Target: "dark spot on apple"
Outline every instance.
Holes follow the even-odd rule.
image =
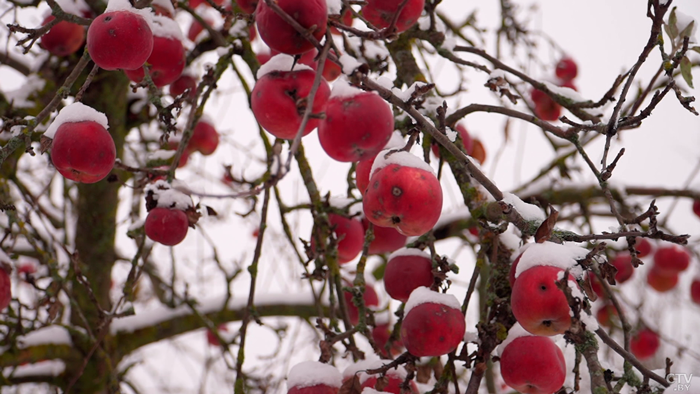
[[[109,35],[115,37],[116,35],[115,29],[109,29],[108,32]]]
[[[396,225],[397,224],[401,223],[401,218],[397,216],[392,216],[391,218],[392,224]]]
[[[552,321],[548,320],[545,320],[541,323],[546,327],[551,327],[552,325]]]
[[[541,285],[540,288],[543,292],[544,291],[548,289],[547,288],[545,285]]]
[[[104,18],[104,21],[108,22],[111,21],[112,17],[113,16],[108,16]]]
[[[402,189],[396,186],[395,185],[392,189],[392,194],[396,197],[398,197],[402,195]]]

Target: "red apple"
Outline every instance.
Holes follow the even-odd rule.
[[[348,291],[344,291],[344,296],[345,302],[347,309],[350,322],[354,325],[358,324],[359,320],[359,310],[357,306],[353,303],[353,294]],[[379,305],[379,301],[378,296],[372,285],[366,284],[365,289],[363,296],[365,307],[375,307]],[[346,280],[345,285],[349,287],[353,285]]]
[[[678,274],[670,274],[670,275],[665,272],[661,272],[656,269],[656,267],[652,267],[647,274],[647,282],[650,287],[659,292],[666,292],[672,290],[678,284],[679,276]]]
[[[393,252],[405,246],[407,241],[407,236],[400,233],[393,228],[387,227],[374,226],[373,230],[374,236],[374,240],[370,243],[368,253],[371,254],[384,254]],[[369,221],[363,217],[362,221],[363,228],[365,233],[369,227]]]
[[[378,226],[387,227],[393,227],[402,234],[408,236],[418,236],[426,233],[436,224],[441,214],[442,202],[442,190],[439,182],[429,166],[416,157],[407,152],[394,152],[387,161],[388,165],[380,167],[375,171],[370,180],[370,184],[364,197],[363,206],[364,213],[368,220]],[[379,155],[385,155],[384,151]],[[395,163],[411,164],[404,165]]]
[[[0,264],[0,311],[3,310],[9,306],[12,297],[11,288],[11,282],[8,270],[6,270],[6,267]]]
[[[616,255],[614,259],[610,262],[617,270],[615,277],[616,282],[620,284],[625,282],[630,279],[634,272],[634,267],[632,264],[632,259],[630,253],[624,252]]]
[[[183,74],[177,79],[169,85],[169,92],[171,96],[175,97],[180,95],[189,89],[188,97],[193,100],[196,96],[197,83],[194,77],[190,75]]]
[[[181,34],[179,26],[176,22],[166,17],[160,16],[153,17],[154,23],[153,40],[154,44],[152,52],[147,61],[150,66],[149,73],[154,83],[158,88],[169,84],[178,79],[184,70],[186,59],[185,50],[181,41]],[[144,76],[143,68],[138,68],[134,70],[125,70],[126,75],[134,82],[141,82]]]
[[[88,183],[95,183],[106,177],[112,169],[116,158],[116,148],[111,135],[102,125],[94,121],[82,121],[80,122],[70,122],[62,123],[58,128],[54,136],[51,151],[51,159],[58,172],[66,178],[77,182]]]
[[[577,65],[574,60],[568,57],[564,57],[558,62],[556,66],[555,73],[557,77],[564,81],[570,81],[574,79],[577,75]]]
[[[390,256],[385,268],[384,277],[385,288],[390,297],[401,302],[407,302],[410,295],[417,287],[429,287],[433,284],[434,278],[432,272],[433,267],[430,255],[417,249],[401,249]]]
[[[208,1],[204,0],[189,0],[189,7],[193,9],[194,9],[203,4],[209,7],[211,7],[211,6]],[[220,6],[223,5],[225,0],[213,0],[214,3]]]
[[[325,111],[325,118],[320,122],[318,133],[321,146],[330,157],[341,162],[360,161],[376,155],[384,147],[391,137],[394,127],[393,113],[390,107],[379,95],[350,87],[342,81],[335,84],[332,96],[328,101]]]
[[[214,333],[210,330],[208,329],[206,332],[207,341],[209,345],[217,347],[221,345],[218,339]],[[228,332],[228,327],[224,324],[217,326],[217,330],[221,332]]]
[[[388,393],[397,394],[419,394],[418,388],[414,381],[409,381],[409,391],[401,391],[401,385],[405,379],[405,375],[391,368],[386,374],[387,381],[385,386],[381,390],[380,394]],[[361,385],[361,389],[370,388],[374,389],[378,381],[378,376],[371,376],[364,381]]]
[[[338,263],[343,264],[349,262],[359,255],[362,250],[364,242],[364,231],[361,222],[356,219],[347,217],[331,212],[328,216],[332,230],[338,240],[337,248],[338,256]],[[312,235],[311,240],[311,247],[315,248],[315,239]]]
[[[251,95],[251,108],[256,119],[264,129],[279,138],[286,139],[294,139],[301,124],[307,103],[305,99],[308,95],[311,89],[315,75],[311,70],[302,69],[297,71],[271,71],[260,77],[255,85]],[[315,95],[312,109],[313,113],[321,113],[330,95],[330,89],[326,83],[322,81]],[[320,124],[318,119],[309,119],[302,135],[307,135]]]
[[[187,234],[189,222],[186,213],[179,209],[174,209],[157,207],[149,211],[145,223],[145,234],[152,240],[168,246],[173,246],[178,244],[184,240]]]
[[[280,52],[292,55],[300,54],[312,49],[314,45],[282,18],[263,1],[259,1],[255,14],[258,31],[262,40],[270,47]],[[277,0],[277,5],[300,24],[305,30],[315,26],[312,34],[319,42],[325,34],[327,22],[327,6],[325,0],[307,0],[303,1],[291,0]]]
[[[630,349],[631,353],[640,360],[648,359],[654,355],[660,346],[660,342],[658,334],[648,328],[644,328],[635,334],[630,341]]]
[[[541,336],[523,336],[516,338],[506,345],[500,357],[500,366],[501,374],[506,384],[521,393],[536,394],[550,394],[558,391],[565,382],[566,374],[566,364],[562,351],[550,338]]]
[[[565,271],[558,267],[541,265],[530,268],[519,274],[515,281],[511,295],[511,306],[513,314],[525,330],[535,335],[551,336],[564,333],[571,325],[570,307],[563,291],[557,287],[558,277]],[[568,280],[575,280],[571,274]]]
[[[141,68],[153,51],[154,43],[152,31],[144,18],[136,13],[128,11],[114,11],[105,13],[96,17],[90,25],[87,35],[87,47],[93,61],[100,67],[107,70],[123,69],[130,70]]]
[[[248,14],[253,14],[255,11],[257,6],[258,0],[235,0],[237,5],[241,8],[242,11]]]
[[[82,46],[85,41],[85,31],[84,27],[67,21],[60,21],[55,25],[45,34],[40,38],[40,45],[45,49],[54,55],[59,56],[67,56],[76,52]],[[52,15],[50,15],[43,21],[42,25],[46,25],[56,18]]]
[[[214,126],[205,120],[201,120],[195,125],[188,147],[192,151],[198,151],[203,155],[211,155],[216,149],[219,143],[219,136]]]
[[[390,324],[386,323],[384,324],[378,324],[372,329],[371,334],[374,341],[382,356],[387,357],[399,354],[402,350],[403,346],[400,340],[397,339],[396,341],[392,342],[387,350],[387,345],[391,336],[392,330],[393,328]]]
[[[376,155],[371,157],[357,162],[355,170],[355,179],[357,188],[363,196],[366,191],[369,184],[370,172],[374,162]]]
[[[700,278],[696,278],[692,280],[690,291],[692,303],[693,302],[697,304],[700,305]]]
[[[651,242],[650,242],[645,238],[636,238],[635,248],[637,252],[637,257],[639,258],[643,258],[651,254],[653,248]]]
[[[466,128],[463,124],[458,124],[455,128],[461,138],[463,150],[467,155],[471,155],[473,150],[473,142]],[[440,153],[438,144],[434,142],[431,147],[433,153],[436,157],[440,158]]]
[[[380,29],[388,27],[393,19],[399,7],[403,0],[367,0],[367,4],[362,7],[362,14],[371,24]],[[408,29],[416,23],[422,12],[424,7],[424,0],[408,0],[399,15],[395,26],[399,33]]]
[[[349,8],[345,8],[340,17],[339,22],[346,26],[352,26],[353,20],[353,15]],[[330,29],[332,34],[339,35],[343,33],[335,27],[331,27]]]
[[[434,292],[425,287],[419,287],[413,291],[406,304],[404,318],[401,328],[401,341],[410,353],[417,357],[445,355],[456,349],[463,338],[466,329],[465,318],[461,311],[459,301],[452,295]]]
[[[342,376],[338,370],[331,365],[313,361],[307,361],[298,364],[291,368],[288,374],[287,380],[288,394],[337,394],[342,382]]]
[[[561,114],[561,106],[545,93],[534,88],[531,92],[531,97],[535,106],[535,115],[541,119],[547,121],[554,121],[558,120]]]
[[[690,263],[690,255],[685,248],[675,245],[671,245],[669,246],[661,247],[656,250],[653,260],[653,268],[657,273],[668,276],[673,276],[687,269]]]
[[[692,209],[695,215],[699,217],[700,217],[700,200],[694,200],[693,202]]]
[[[188,29],[187,36],[188,40],[195,42],[198,36],[204,31],[205,27],[201,22],[196,19],[193,19]],[[209,18],[204,18],[204,22],[209,26],[213,26],[213,20]]]
[[[322,75],[326,81],[331,82],[338,78],[342,72],[341,66],[338,64],[332,61],[327,57],[324,63],[324,67]],[[318,51],[314,48],[302,54],[299,60],[299,64],[303,64],[311,67],[314,71],[317,70],[318,66],[316,59]],[[336,53],[333,49],[329,52],[335,55]]]
[[[598,310],[596,313],[596,317],[600,325],[606,327],[611,327],[613,323],[613,315],[616,319],[619,315],[617,310],[611,302],[605,302]]]

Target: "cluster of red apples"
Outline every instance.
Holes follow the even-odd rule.
[[[544,92],[534,88],[531,92],[531,98],[535,106],[534,111],[536,116],[545,121],[555,121],[559,119],[562,107]],[[574,60],[568,57],[564,57],[556,64],[555,72],[558,86],[564,87],[576,90],[573,80],[578,75],[578,68]]]

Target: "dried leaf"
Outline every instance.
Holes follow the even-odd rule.
[[[40,138],[40,153],[42,154],[49,150],[50,149],[52,145],[53,139],[42,135]]]
[[[591,278],[594,274],[591,272],[589,272],[589,275],[585,276],[584,280],[581,281],[582,286],[581,286],[583,290],[588,297],[592,302],[595,302],[598,298],[597,294],[593,291],[591,282],[592,278]]]
[[[695,21],[693,20],[684,28],[682,32],[679,33],[679,34],[682,40],[685,37],[691,37],[691,35],[694,25]]]
[[[339,390],[338,394],[361,394],[362,388],[358,376],[354,375],[352,379],[346,380],[341,386]]]
[[[680,66],[681,74],[686,82],[690,88],[695,88],[693,87],[692,78],[692,74],[691,72],[692,68],[692,64],[690,60],[689,60],[687,56],[685,56],[681,59]]]
[[[551,207],[551,212],[547,219],[543,222],[537,230],[535,234],[535,239],[536,243],[543,243],[550,238],[558,217],[559,212],[552,208]]]
[[[668,25],[667,23],[668,28],[667,32],[671,38],[675,40],[675,39],[678,35],[677,21],[676,12],[675,14],[676,7],[674,7],[671,12],[669,18]]]

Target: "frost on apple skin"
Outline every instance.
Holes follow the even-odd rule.
[[[394,258],[401,256],[414,256],[426,258],[431,260],[431,256],[427,253],[419,249],[415,248],[403,248],[393,252],[388,258],[388,262]]]
[[[105,114],[94,109],[79,102],[76,102],[61,109],[53,121],[44,134],[45,137],[50,138],[54,138],[56,131],[63,123],[75,123],[88,121],[92,121],[97,123],[107,130],[109,129],[108,121]]]
[[[298,364],[291,368],[288,374],[287,381],[287,386],[289,389],[294,388],[301,388],[319,385],[323,385],[335,388],[339,388],[342,383],[342,375],[336,368],[330,365],[314,361],[306,361]]]
[[[461,306],[455,295],[440,293],[431,290],[427,287],[417,287],[411,294],[405,305],[404,312],[404,316],[408,315],[411,309],[419,305],[426,303],[442,304],[454,309],[461,310]]]
[[[258,80],[262,78],[263,76],[272,72],[279,71],[285,72],[307,70],[313,71],[313,69],[306,65],[298,63],[294,64],[294,57],[286,54],[281,53],[274,56],[259,68],[256,75]]]
[[[583,269],[576,261],[586,257],[590,251],[577,245],[567,244],[558,244],[548,241],[540,244],[525,244],[517,254],[521,256],[520,260],[516,268],[515,275],[516,278],[524,271],[535,266],[544,265],[558,267],[564,270],[569,269],[570,274],[578,278],[583,277]]]
[[[382,168],[392,164],[396,164],[401,166],[417,168],[428,172],[435,175],[433,168],[422,160],[409,152],[401,151],[392,151],[389,149],[380,151],[377,155],[373,165],[370,171],[370,180],[375,172]]]

